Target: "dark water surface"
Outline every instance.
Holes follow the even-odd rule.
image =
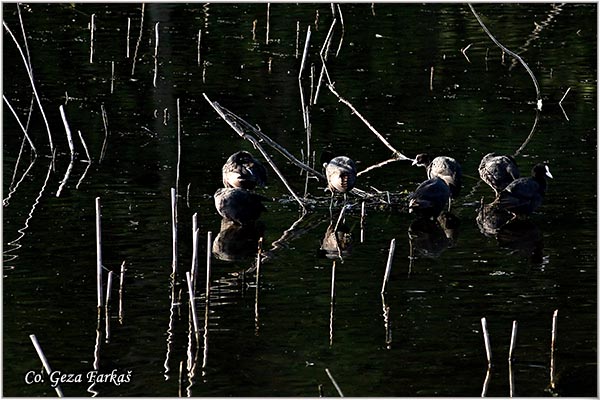
[[[418,229],[405,208],[404,195],[425,179],[425,171],[405,161],[391,163],[360,176],[357,186],[369,192],[389,191],[392,205],[369,201],[361,244],[360,198],[350,194],[345,224],[353,237],[352,250],[336,263],[335,306],[330,308],[332,261],[318,251],[329,221],[329,199],[323,184],[306,177],[276,151],[265,147],[295,191],[309,200],[309,213],[285,235],[302,213],[274,172],[262,194],[276,198],[261,219],[268,258],[261,266],[258,295],[254,285],[255,274],[240,275],[254,260],[223,261],[213,256],[208,315],[205,306],[207,231],[215,238],[222,226],[211,196],[221,184],[221,165],[230,154],[242,148],[259,154],[218,116],[202,94],[257,126],[301,160],[307,149],[297,78],[308,25],[312,31],[302,83],[306,100],[314,96],[322,63],[319,55],[333,19],[331,4],[273,3],[269,9],[269,41],[266,45],[267,4],[146,4],[134,74],[132,64],[140,29],[141,4],[78,4],[20,5],[34,79],[56,147],[55,163],[51,163],[47,131],[38,107],[34,106],[27,130],[39,153],[34,162],[26,142],[19,160],[23,134],[5,101],[3,111],[3,396],[55,396],[47,375],[42,383],[26,383],[42,366],[28,335],[35,334],[53,370],[81,376],[83,382],[60,385],[66,396],[242,396],[299,396],[338,395],[325,370],[330,372],[346,396],[480,396],[510,395],[508,354],[513,320],[519,325],[511,370],[515,396],[579,395],[596,396],[597,340],[597,215],[596,198],[597,116],[597,4],[474,4],[486,24],[502,44],[521,55],[539,80],[544,108],[537,114],[535,86],[524,68],[499,49],[482,30],[467,4],[341,4],[328,54],[327,71],[336,88],[394,147],[411,158],[419,152],[456,157],[466,176],[461,197],[453,202],[452,212],[461,223],[449,239],[437,228],[409,244],[409,235]],[[487,152],[513,154],[527,142],[516,157],[524,176],[536,162],[547,162],[553,175],[543,206],[526,221],[494,235],[484,235],[476,222],[480,201],[492,202],[494,192],[477,178],[477,164]],[[372,131],[322,84],[316,105],[310,106],[311,149],[317,161],[326,146],[357,161],[359,172],[392,156]],[[19,51],[4,29],[3,94],[26,125],[32,98],[31,86]],[[103,265],[116,274],[108,328],[103,314],[98,327],[96,280],[95,197],[101,198]],[[200,263],[195,301],[200,328],[198,344],[191,331],[185,272],[190,270],[192,255],[192,214],[198,213]],[[170,192],[178,177],[178,272],[173,289]],[[15,3],[4,3],[3,19],[23,47],[23,37]],[[77,153],[64,187],[58,192],[71,160],[59,108],[63,104]],[[128,382],[86,383],[87,372],[130,374]],[[489,378],[480,318],[487,317],[493,360]],[[397,245],[385,297],[380,294],[391,239]],[[118,314],[120,265],[125,261],[121,319]],[[551,355],[552,314],[558,309],[556,345]],[[178,169],[177,99],[181,123],[181,155]],[[89,166],[77,131],[81,131],[93,160]],[[90,64],[90,23],[94,14],[93,58]],[[159,43],[155,59],[155,28],[158,21]],[[104,108],[108,131],[105,141]]]

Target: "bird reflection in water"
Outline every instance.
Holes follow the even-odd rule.
[[[320,246],[319,253],[320,254],[330,259],[334,259],[338,258],[342,260],[346,256],[350,254],[352,249],[352,235],[349,228],[345,223],[335,224],[332,221],[328,226]]]
[[[431,258],[439,257],[444,250],[454,246],[458,238],[460,219],[453,214],[445,211],[436,219],[426,218],[418,218],[411,223],[408,230],[410,249],[410,258],[412,262],[416,255]]]
[[[240,225],[224,217],[221,222],[221,228],[219,233],[213,242],[213,254],[217,259],[230,262],[248,259],[256,255],[258,239],[264,236],[265,226],[261,221],[251,224]]]
[[[495,237],[501,247],[511,249],[528,258],[533,263],[543,263],[543,237],[539,228],[534,222],[529,219],[519,218],[495,204],[482,204],[475,219],[482,234],[489,237]]]

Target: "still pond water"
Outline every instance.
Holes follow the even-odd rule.
[[[491,42],[466,4],[233,4],[145,4],[138,4],[22,4],[4,3],[2,17],[32,64],[32,74],[57,153],[52,163],[47,131],[19,51],[4,28],[3,178],[3,396],[56,396],[49,378],[30,383],[43,368],[29,336],[35,334],[53,370],[81,376],[83,382],[60,384],[65,396],[299,396],[338,395],[326,368],[346,396],[504,396],[596,395],[597,341],[597,209],[596,205],[597,109],[597,4],[475,4],[475,8],[498,41],[524,58],[539,82],[544,108],[536,113],[536,89],[525,68]],[[295,192],[306,199],[308,212],[303,218],[298,206],[271,168],[268,185],[259,193],[274,198],[261,218],[261,232],[249,232],[252,253],[258,236],[263,236],[265,255],[257,291],[254,272],[239,274],[255,265],[252,259],[212,255],[210,306],[205,306],[207,232],[216,238],[222,226],[211,196],[221,184],[221,165],[230,154],[244,148],[265,159],[220,118],[202,93],[268,134],[297,158],[318,163],[324,148],[352,157],[360,170],[389,159],[392,153],[357,116],[323,84],[316,95],[322,63],[319,55],[335,17],[327,59],[327,72],[336,89],[396,149],[411,158],[420,152],[456,157],[466,174],[462,195],[453,202],[452,213],[460,223],[450,233],[431,228],[410,241],[419,229],[405,207],[405,195],[425,179],[425,171],[405,161],[393,162],[359,176],[358,187],[370,193],[381,192],[377,201],[366,201],[366,216],[361,224],[361,197],[349,195],[344,227],[352,236],[352,246],[335,265],[335,301],[331,308],[332,259],[318,250],[329,223],[329,198],[322,182],[307,177],[274,149],[262,143]],[[515,155],[524,176],[536,162],[547,162],[554,177],[541,208],[524,222],[498,232],[482,232],[477,221],[479,205],[493,201],[493,191],[478,179],[477,167],[483,155],[491,151]],[[95,197],[101,201],[103,266],[115,274],[109,317],[97,314]],[[192,335],[185,275],[192,263],[192,215],[197,213],[200,257],[195,303],[200,337]],[[178,187],[178,271],[173,283],[170,191]],[[300,82],[309,113],[312,137],[307,145],[298,79],[308,27],[311,34]],[[127,382],[87,382],[88,371],[114,372]],[[74,137],[75,159],[72,163],[60,111],[61,104]],[[384,298],[380,295],[391,239],[396,247]],[[480,318],[486,317],[493,363],[488,370]],[[35,159],[8,104],[12,106],[38,150]],[[519,324],[511,371],[507,362],[513,321]],[[551,351],[552,315],[557,309],[555,349]],[[125,275],[120,293],[119,272],[125,261]],[[78,131],[86,143],[92,163],[88,162]],[[227,249],[245,246],[234,238]],[[334,206],[335,219],[341,206],[341,197]],[[181,145],[178,158],[178,113]]]

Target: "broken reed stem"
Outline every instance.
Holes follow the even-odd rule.
[[[551,388],[555,389],[555,375],[554,377],[555,369],[555,348],[557,328],[557,323],[558,309],[556,309],[553,314],[552,325],[551,353],[550,366],[550,384]]]
[[[509,351],[509,355],[508,359],[509,363],[512,362],[513,358],[513,354],[516,343],[517,330],[518,324],[516,320],[513,321],[512,329],[510,346]]]
[[[344,38],[345,29],[342,12],[339,4],[336,4],[339,15],[342,28],[340,40],[335,56],[337,57],[341,49],[343,40]]]
[[[328,368],[325,368],[325,371],[336,389],[340,397],[345,397],[344,396],[339,386],[333,377]]]
[[[125,270],[125,261],[123,261],[120,268],[119,290],[119,312],[118,310],[119,321],[122,325],[123,321],[123,289]]]
[[[95,20],[95,13],[91,15],[90,30],[90,56],[89,61],[91,65],[93,63],[94,43]]]
[[[72,160],[73,160],[75,156],[74,145],[70,128],[68,123],[66,117],[63,105],[60,105],[59,108],[61,116],[64,126],[67,138],[70,151],[71,159]]]
[[[189,295],[189,299],[191,310],[194,329],[194,332],[197,338],[198,338],[199,329],[196,310],[195,303],[193,285],[191,276],[190,272],[186,272],[186,277]]]
[[[99,162],[100,163],[102,162],[106,152],[107,141],[109,133],[108,128],[108,122],[106,110],[103,103],[102,105],[101,103],[101,111],[103,122],[104,129],[105,133],[105,137],[103,143],[103,145],[101,151]]]
[[[336,266],[336,262],[337,261],[333,260],[332,268],[331,283],[331,289],[330,296],[331,302],[333,302],[335,298],[335,278]]]
[[[56,193],[56,198],[60,197],[60,195],[70,176],[70,174],[73,168],[74,161],[75,160],[71,159],[68,166],[64,176],[59,185],[59,187]]]
[[[389,250],[388,256],[385,273],[382,286],[381,293],[382,294],[386,293],[385,292],[386,287],[391,271],[392,263],[394,255],[395,249],[395,238],[391,240]]]
[[[29,336],[39,357],[48,376],[52,375],[52,370],[44,353],[34,333]],[[63,397],[62,391],[59,385],[55,385],[55,390],[58,396],[59,397]]]
[[[363,243],[364,241],[364,234],[365,218],[366,214],[365,209],[365,203],[366,202],[362,201],[361,206],[360,229],[360,242]]]
[[[491,33],[485,25],[471,4],[469,3],[469,7],[479,23],[487,35],[491,38],[494,43],[504,51],[516,59],[522,64],[529,74],[534,84],[536,92],[537,100],[537,109],[540,110],[542,109],[542,101],[541,94],[538,82],[533,73],[529,67],[519,55],[513,52],[500,43]]]
[[[570,92],[571,88],[570,86],[565,93],[559,102],[559,105],[561,105],[563,101],[566,97],[569,92]]]
[[[258,241],[257,257],[256,262],[256,285],[258,291],[259,283],[259,279],[261,262],[262,252],[263,237],[260,237]]]
[[[96,197],[95,201],[96,217],[96,244],[97,266],[97,305],[99,310],[102,306],[103,302],[102,281],[102,260],[101,237],[101,212],[100,197]]]
[[[485,317],[481,317],[481,322],[483,333],[487,359],[488,361],[488,366],[491,366],[492,362],[492,356],[491,349],[490,340],[487,328],[487,321]]]
[[[177,110],[177,156],[176,179],[176,188],[178,194],[179,192],[180,169],[181,157],[181,127],[180,104],[180,100],[178,97],[176,102]]]
[[[298,76],[298,81],[300,93],[302,111],[303,113],[303,118],[304,128],[307,129],[309,122],[307,119],[306,108],[301,80],[302,74],[304,70],[308,51],[308,48],[310,41],[311,34],[310,25],[307,28],[307,32],[305,42],[301,64]]]
[[[207,239],[206,262],[206,302],[209,303],[210,295],[210,290],[211,268],[212,245],[212,231],[207,231]]]
[[[340,96],[331,84],[326,85],[329,89],[339,100],[341,102],[348,106],[352,112],[360,118],[363,122],[382,142],[382,143],[392,151],[394,156],[395,157],[400,160],[413,160],[401,153],[392,146],[372,125],[357,111],[351,103]]]
[[[129,16],[127,19],[127,28],[126,47],[126,58],[129,58],[130,56],[130,33],[131,23],[131,19]]]
[[[300,27],[300,23],[301,22],[297,21],[296,28],[296,43],[295,58],[298,59],[299,53],[299,39]]]
[[[329,47],[331,42],[332,37],[333,29],[337,21],[338,20],[334,18],[319,54],[322,62],[322,65],[316,88],[314,99],[312,104],[315,105],[317,101],[320,91],[321,84],[323,80],[323,78],[325,71],[325,66],[328,56]]]
[[[138,39],[136,43],[136,46],[134,52],[132,67],[131,75],[133,76],[135,72],[135,68],[137,56],[142,36],[143,30],[144,13],[145,9],[145,3],[142,3],[141,13],[140,28]]]
[[[176,275],[177,267],[177,197],[175,188],[171,188],[171,203],[172,225],[172,275],[173,279]]]
[[[198,248],[199,230],[197,227],[197,213],[194,213],[192,217],[192,257],[191,274],[192,284],[193,282],[194,294],[196,289],[197,272],[198,266]]]
[[[111,94],[115,93],[114,92],[115,71],[115,66],[114,61],[111,61]]]
[[[35,157],[36,155],[37,157],[37,151],[32,141],[27,132],[27,129],[24,127],[15,111],[4,94],[3,93],[3,98],[5,102],[13,114],[17,122],[25,136],[33,151]]]
[[[87,146],[83,138],[82,134],[80,130],[78,130],[78,134],[83,147],[84,147],[85,152],[87,157],[87,162],[90,163],[92,162]]]
[[[113,271],[109,271],[108,275],[106,293],[105,304],[105,308],[108,309],[111,298],[111,293],[113,278],[114,274]]]
[[[48,122],[39,96],[34,82],[32,68],[25,57],[21,47],[17,41],[11,30],[9,29],[7,24],[3,20],[3,25],[15,43],[23,61],[34,93],[35,98],[43,118],[46,128],[48,136],[49,141],[50,151],[54,158],[54,147]]]
[[[366,173],[371,171],[371,170],[379,168],[389,163],[393,162],[400,161],[400,159],[393,157],[389,159],[381,162],[377,164],[371,166],[357,173],[357,176],[360,176]]]
[[[267,3],[267,12],[266,21],[267,19],[266,26],[266,35],[265,44],[269,45],[269,40],[270,22],[270,3]]]
[[[202,32],[200,28],[198,31],[197,48],[197,65],[200,66],[201,64],[201,36]]]
[[[536,109],[536,114],[532,128],[529,134],[525,140],[522,144],[515,152],[512,157],[515,157],[520,154],[523,149],[524,149],[531,139],[536,129],[539,118],[540,111]]]
[[[434,68],[433,65],[430,69],[430,91],[433,91],[433,82],[434,72]]]
[[[158,59],[157,54],[158,56],[159,36],[159,22],[156,22],[155,27],[155,42],[154,63],[154,72],[153,85],[156,89],[156,85],[158,66]]]

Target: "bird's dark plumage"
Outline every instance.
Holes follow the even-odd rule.
[[[478,169],[481,179],[493,189],[497,195],[516,179],[520,178],[520,174],[515,160],[512,156],[504,155],[497,155],[494,153],[489,153],[482,158]]]
[[[231,155],[222,168],[223,185],[227,188],[236,188],[253,189],[257,186],[265,186],[267,179],[267,172],[264,166],[247,151],[240,151]]]
[[[445,156],[439,156],[431,160],[430,156],[426,153],[421,153],[416,156],[412,164],[413,165],[425,167],[427,172],[427,177],[430,179],[438,177],[444,180],[451,190],[451,196],[454,198],[459,195],[462,184],[462,169],[459,163],[453,158]]]
[[[552,178],[552,176],[546,164],[536,164],[532,170],[532,176],[528,178],[519,178],[510,183],[504,190],[500,192],[495,202],[498,206],[514,214],[519,215],[531,214],[541,205],[547,187],[546,176]]]
[[[420,216],[437,218],[446,207],[450,199],[451,193],[450,188],[442,178],[434,177],[421,183],[413,193],[409,197],[409,213],[415,213]]]
[[[215,206],[218,212],[221,216],[241,225],[253,222],[257,220],[263,211],[267,211],[261,201],[272,200],[247,190],[242,188],[220,188],[215,192],[214,197]]]

